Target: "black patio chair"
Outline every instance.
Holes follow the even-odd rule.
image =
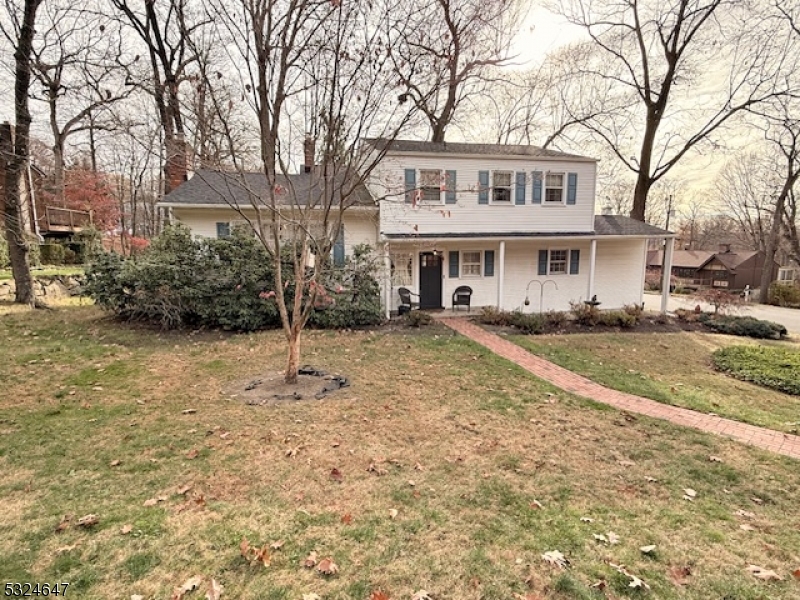
[[[400,304],[398,307],[398,312],[401,316],[416,308],[419,308],[419,294],[417,294],[404,287],[398,288],[398,293],[400,297]],[[416,301],[412,300],[412,296],[414,296],[418,299]]]
[[[452,307],[454,311],[456,306],[466,306],[468,311],[470,310],[471,296],[473,292],[472,288],[468,286],[458,286],[455,290],[452,296]]]

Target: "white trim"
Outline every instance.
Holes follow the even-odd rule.
[[[592,298],[595,294],[594,290],[595,282],[596,255],[597,245],[597,239],[592,239],[590,245],[590,265],[588,285],[587,298]]]
[[[497,306],[498,310],[502,309],[504,302],[504,281],[505,259],[505,242],[501,241],[499,245],[499,251],[495,266],[497,272],[498,286],[498,304]]]
[[[660,310],[661,314],[666,314],[668,307],[668,302],[670,295],[670,287],[672,263],[674,247],[674,238],[668,238],[666,241],[665,252],[662,271],[662,284],[661,305]]]

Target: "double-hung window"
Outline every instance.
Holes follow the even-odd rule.
[[[480,277],[482,272],[482,264],[481,259],[482,253],[479,251],[462,251],[461,256],[461,277]]]
[[[545,203],[563,203],[564,195],[564,179],[565,177],[563,173],[547,173],[545,179]]]
[[[492,203],[511,203],[512,178],[513,174],[511,171],[493,171],[492,192]]]
[[[567,272],[568,251],[564,249],[557,250],[550,250],[549,257],[549,263],[548,270],[549,274],[566,274]]]
[[[441,204],[442,176],[440,170],[420,170],[420,180],[421,202],[429,204]]]

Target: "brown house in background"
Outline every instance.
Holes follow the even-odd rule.
[[[743,290],[747,285],[752,289],[760,287],[761,276],[767,260],[763,251],[731,251],[730,245],[724,245],[719,252],[696,250],[677,250],[673,252],[672,274],[682,286],[725,288],[731,290]],[[650,250],[647,256],[647,269],[660,275],[663,261],[663,252],[659,250]],[[779,267],[778,263],[773,263],[770,280],[774,281],[777,277]]]

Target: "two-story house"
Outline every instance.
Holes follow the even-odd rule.
[[[602,309],[642,303],[648,238],[667,238],[671,249],[672,233],[622,216],[595,215],[596,160],[590,158],[527,146],[421,142],[417,141],[370,139],[363,141],[368,150],[384,153],[357,202],[345,211],[342,230],[334,253],[339,262],[356,244],[369,243],[383,258],[382,289],[387,314],[399,305],[398,287],[406,287],[419,294],[420,308],[450,308],[453,291],[464,284],[473,289],[471,305],[533,312],[568,309],[570,302],[583,302],[596,296]],[[210,237],[228,235],[231,225],[243,218],[231,206],[250,207],[254,190],[263,187],[263,175],[253,173],[243,176],[201,170],[159,203],[177,221],[183,222],[197,235]],[[302,187],[309,174],[288,175],[287,186]]]
[[[669,232],[623,216],[595,215],[596,160],[532,146],[425,142],[396,140],[387,147],[385,140],[369,140],[365,142],[386,152],[369,185],[380,204],[380,239],[385,245],[392,263],[387,298],[396,303],[396,289],[402,285],[419,292],[421,308],[449,307],[454,289],[465,284],[473,290],[472,305],[532,312],[569,309],[569,303],[588,300],[596,296],[603,309],[642,303],[648,238],[673,238]]]

